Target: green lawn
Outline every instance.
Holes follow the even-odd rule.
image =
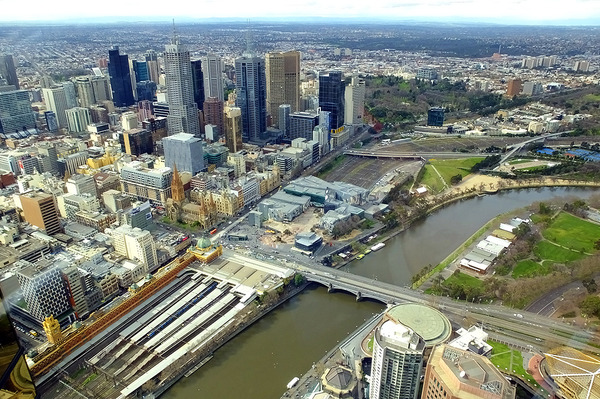
[[[528,277],[532,277],[536,276],[549,274],[551,271],[552,262],[544,262],[541,264],[536,262],[532,260],[524,260],[517,263],[513,270],[512,275],[513,278]]]
[[[430,165],[425,165],[425,170],[422,177],[420,184],[428,187],[430,191],[434,193],[438,193],[442,191],[445,187],[443,183],[435,172]]]
[[[435,167],[441,175],[449,186],[451,177],[460,173],[463,178],[472,172],[469,172],[473,166],[483,160],[485,158],[479,157],[472,158],[460,159],[438,160],[430,160],[429,163],[435,166]]]
[[[568,249],[563,248],[553,244],[545,240],[543,240],[536,245],[534,249],[534,253],[540,258],[546,260],[551,260],[557,262],[564,263],[580,259],[584,257],[584,255],[578,252],[574,252]]]
[[[454,285],[452,284],[457,284],[461,286],[468,287],[466,286],[479,288],[483,285],[483,281],[475,277],[473,277],[465,273],[460,273],[456,274],[453,274],[441,284],[445,286]]]
[[[595,224],[578,218],[566,212],[561,212],[553,221],[549,227],[543,232],[543,236],[549,240],[566,247],[585,252],[595,252],[594,246],[594,242],[600,239],[600,225]]]
[[[475,157],[473,158],[442,160],[433,159],[429,160],[429,165],[425,165],[425,171],[420,183],[427,186],[435,193],[439,193],[444,189],[444,185],[437,174],[430,165],[432,165],[436,168],[439,173],[448,186],[451,186],[451,177],[460,174],[463,178],[469,174],[472,167],[485,158]]]
[[[543,393],[545,392],[523,366],[523,358],[521,352],[512,349],[506,345],[492,340],[488,340],[487,343],[493,347],[490,360],[498,369],[500,371],[504,373],[513,375],[532,385]]]
[[[509,165],[513,165],[525,163],[532,162],[532,159],[515,159],[517,160],[512,160],[508,162]]]

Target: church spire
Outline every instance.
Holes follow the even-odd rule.
[[[175,163],[173,165],[173,172],[171,186],[172,198],[174,202],[182,202],[185,198],[185,196],[183,184]]]

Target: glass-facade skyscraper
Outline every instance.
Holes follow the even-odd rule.
[[[198,108],[202,108],[205,100],[204,85],[204,76],[202,68],[202,60],[196,60],[191,62],[192,76],[194,95],[194,100],[198,107]]]
[[[201,133],[198,110],[198,107],[194,100],[194,90],[192,72],[192,65],[190,59],[190,54],[186,47],[181,44],[178,36],[174,36],[170,44],[165,46],[164,59],[167,90],[167,95],[169,106],[169,113],[167,119],[169,134],[186,133],[199,137]]]
[[[326,111],[330,112],[330,129],[337,129],[343,126],[344,122],[344,86],[343,75],[341,71],[332,71],[330,72],[319,76],[319,105],[322,111]]]
[[[0,55],[0,77],[6,80],[8,85],[14,85],[17,90],[20,88],[13,57],[12,55]]]
[[[245,55],[235,60],[236,86],[236,106],[241,108],[242,116],[242,135],[246,140],[257,141],[261,139],[261,135],[266,131],[266,80],[264,59],[262,58],[250,55]]]
[[[113,49],[109,50],[109,63],[108,68],[112,90],[113,102],[116,107],[126,107],[134,104],[135,103],[132,86],[131,74],[127,55],[120,55],[118,46],[114,46]]]

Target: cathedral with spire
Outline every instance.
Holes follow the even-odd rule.
[[[186,198],[183,183],[175,164],[173,166],[173,174],[171,184],[171,197],[167,201],[166,208],[169,219],[173,222],[179,221],[191,224],[195,224],[202,229],[208,229],[216,224],[217,218],[217,208],[214,201],[210,197],[207,199],[203,197],[196,201],[192,202]]]

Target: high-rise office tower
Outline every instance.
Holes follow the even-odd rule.
[[[202,60],[194,60],[196,61],[191,61],[192,79],[194,95],[194,100],[197,105],[199,109],[202,109],[205,99],[204,78],[202,68]]]
[[[438,398],[451,399],[468,399],[475,398],[498,399],[515,399],[516,390],[491,361],[484,356],[445,345],[436,346],[429,358],[424,379],[422,399],[434,399]]]
[[[375,330],[373,342],[373,354],[370,391],[372,399],[417,399],[419,388],[425,343],[419,335],[409,328],[393,319],[388,319]]]
[[[208,97],[204,103],[203,107],[205,124],[207,125],[209,124],[217,126],[217,134],[222,137],[225,133],[224,122],[224,110],[222,101],[215,97]],[[217,140],[216,136],[213,140]]]
[[[241,108],[242,116],[242,126],[243,136],[246,140],[257,141],[261,139],[261,135],[266,131],[266,81],[264,63],[264,59],[259,57],[247,54],[235,60],[236,86],[236,106]]]
[[[204,86],[205,98],[212,97],[217,97],[219,100],[224,101],[223,76],[223,72],[222,59],[219,57],[214,55],[210,55],[201,59],[202,63],[202,69],[204,81]]]
[[[278,127],[281,131],[284,137],[289,137],[290,122],[291,106],[288,104],[283,104],[278,107]]]
[[[20,88],[13,57],[12,55],[0,55],[0,78],[5,79],[8,85],[13,85],[17,90]]]
[[[67,120],[65,111],[68,109],[67,105],[67,101],[64,90],[62,86],[57,86],[50,88],[43,88],[42,91],[45,103],[47,108],[55,113],[58,123],[58,128],[67,128]]]
[[[190,134],[184,133],[180,133],[166,137],[162,141],[165,157],[165,165],[172,167],[176,165],[178,170],[190,172],[194,175],[204,169],[203,151],[201,139]]]
[[[21,204],[25,220],[29,223],[40,228],[50,235],[62,232],[62,228],[58,218],[58,212],[53,195],[39,192],[34,192],[21,195],[20,198]]]
[[[236,153],[242,149],[242,142],[241,109],[237,107],[227,107],[225,110],[225,141],[230,153]]]
[[[319,105],[322,111],[326,111],[330,112],[330,129],[334,130],[343,126],[344,122],[344,83],[342,71],[332,71],[330,72],[319,76]]]
[[[63,278],[59,268],[51,264],[41,268],[38,264],[30,264],[17,272],[17,278],[27,305],[28,312],[36,319],[41,322],[47,317],[51,315],[57,317],[70,310],[69,295]]]
[[[345,123],[349,125],[363,124],[365,92],[366,88],[364,80],[355,75],[352,77],[351,82],[345,89]]]
[[[266,81],[267,112],[271,115],[273,125],[278,126],[279,113],[278,107],[283,104],[289,104],[292,112],[300,111],[300,52],[296,51],[289,51],[287,52],[277,52],[267,53],[265,59]]]
[[[145,58],[148,71],[149,79],[159,85],[160,72],[160,68],[156,52],[153,50],[148,50],[145,55]]]
[[[150,75],[148,70],[148,66],[146,61],[143,61],[131,60],[131,68],[135,76],[135,81],[138,82],[150,80]]]
[[[24,90],[11,90],[13,91],[0,92],[0,133],[4,133],[6,134],[36,127],[36,118],[35,114],[32,110],[28,92]]]
[[[87,131],[87,126],[92,123],[91,119],[91,115],[88,108],[80,107],[76,107],[74,108],[68,109],[65,111],[67,119],[67,123],[68,129],[70,133],[81,133]]]
[[[132,87],[132,79],[127,55],[120,55],[118,46],[114,46],[113,49],[109,50],[109,63],[108,68],[112,92],[113,102],[116,107],[126,107],[134,104],[135,100],[134,99]]]
[[[90,77],[86,76],[79,76],[81,77],[76,77],[74,81],[80,106],[88,108],[89,107],[96,103],[94,94],[91,82]]]
[[[77,95],[76,89],[74,83],[70,81],[66,81],[61,83],[62,86],[64,90],[65,94],[67,109],[76,107],[78,106]]]
[[[94,96],[95,103],[102,103],[106,101],[111,102],[112,106],[112,95],[108,76],[94,76],[90,78],[90,79]]]
[[[188,133],[199,137],[201,133],[198,110],[198,106],[194,101],[194,95],[191,64],[189,52],[185,46],[181,44],[178,36],[174,35],[170,44],[165,46],[164,59],[168,101],[169,105],[168,128],[170,134],[183,133]]]

